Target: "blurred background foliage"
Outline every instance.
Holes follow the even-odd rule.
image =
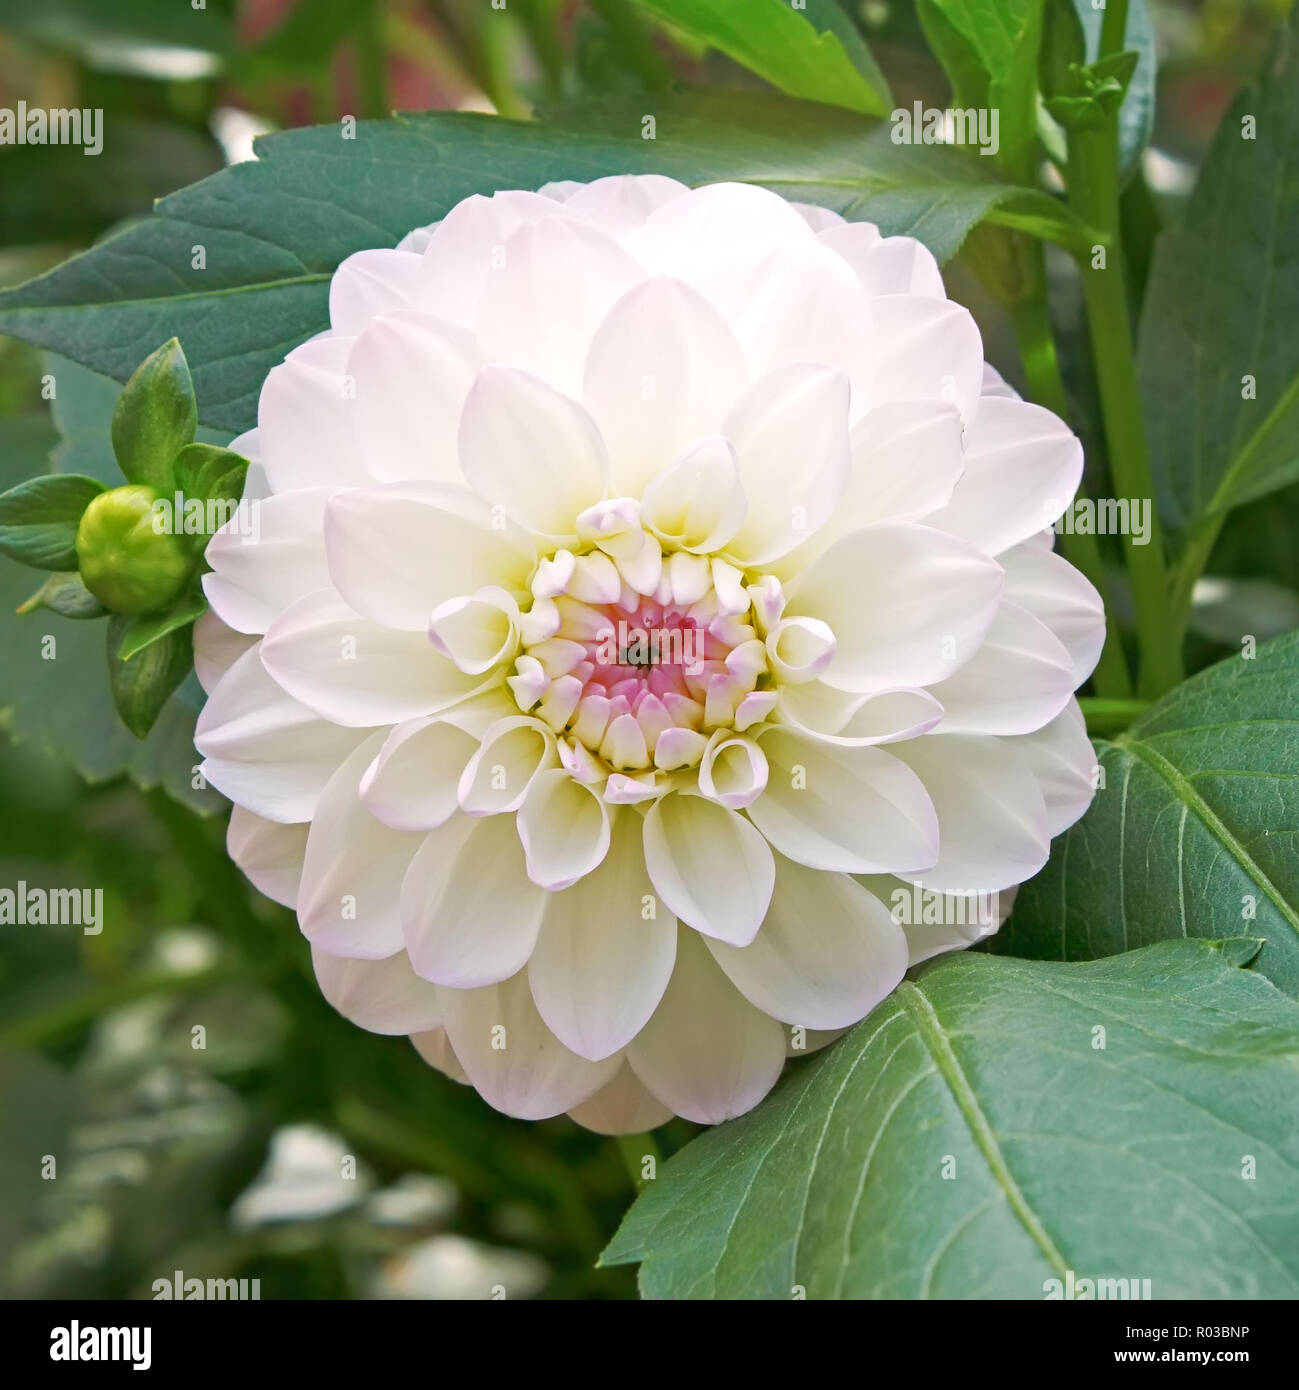
[[[0,927],[0,1295],[150,1297],[153,1280],[173,1275],[260,1278],[262,1297],[485,1297],[498,1284],[512,1297],[632,1297],[632,1272],[593,1268],[632,1193],[615,1145],[562,1120],[531,1126],[510,1121],[426,1066],[405,1040],[374,1037],[341,1020],[320,997],[292,915],[259,897],[227,860],[219,797],[194,811],[152,784],[147,759],[109,725],[84,727],[75,770],[45,750],[41,708],[0,675],[0,885],[102,887],[109,930],[90,937],[74,927]],[[153,199],[252,153],[253,136],[265,130],[404,109],[481,109],[521,118],[591,93],[657,91],[677,82],[760,86],[759,79],[667,26],[635,0],[416,0],[78,0],[0,0],[0,107],[102,107],[108,136],[98,159],[75,148],[0,147],[0,287],[31,277],[150,207]],[[1259,65],[1285,0],[1151,0],[1160,64],[1154,141],[1123,199],[1137,301],[1154,235],[1176,219],[1223,108]],[[1195,607],[1192,668],[1224,653],[1243,629],[1262,638],[1299,624],[1299,490],[1292,488],[1238,511],[1225,528]],[[41,380],[54,366],[29,346],[0,337],[0,488],[42,470],[52,450],[87,473],[109,465],[105,424],[117,387],[59,363],[60,401],[45,400]],[[867,40],[899,103],[945,104],[948,93],[909,0],[843,0],[839,7]],[[1073,274],[1052,256],[1052,299],[1075,420],[1096,419]],[[1019,379],[1011,328],[968,267],[948,266],[951,290],[976,312],[991,362]],[[31,578],[6,565],[0,575],[0,674],[21,620],[10,616]],[[76,624],[57,624],[74,660],[67,700],[104,672],[75,664]],[[662,1134],[669,1152],[692,1132],[680,1122]],[[181,697],[169,736],[187,736]],[[40,1174],[45,1154],[57,1159],[55,1181]]]

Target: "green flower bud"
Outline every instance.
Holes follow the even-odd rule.
[[[157,494],[147,485],[126,485],[103,493],[93,499],[81,517],[75,541],[80,573],[87,589],[109,610],[128,617],[153,612],[166,606],[180,593],[194,566],[195,557],[183,538],[157,529],[153,507]]]

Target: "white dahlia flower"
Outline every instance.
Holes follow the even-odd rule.
[[[327,1000],[365,1029],[409,1036],[426,1059],[515,1117],[570,1115],[600,1132],[644,1130],[675,1114],[710,1124],[747,1111],[773,1087],[789,1052],[818,1046],[868,1013],[917,961],[996,930],[1012,888],[1043,867],[1051,838],[1079,817],[1091,798],[1093,757],[1073,692],[1093,668],[1104,634],[1095,591],[1050,548],[1049,527],[1078,487],[1082,452],[1065,424],[1011,392],[984,363],[979,333],[922,245],[746,185],[687,186],[651,175],[470,198],[393,249],[356,253],[332,277],[329,330],[292,351],[263,384],[256,430],[236,442],[263,483],[255,541],[232,526],[211,541],[197,665],[209,697],[195,736],[209,781],[234,801],[228,845],[253,884],[296,911]],[[1000,907],[969,914],[963,894]]]

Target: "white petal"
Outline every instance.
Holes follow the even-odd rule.
[[[767,910],[774,880],[774,865],[771,852],[762,836],[739,814],[701,797],[673,793],[654,803],[643,824],[646,866],[659,898],[678,918],[699,931],[740,946],[753,939]]]
[[[460,453],[465,478],[480,495],[533,532],[556,537],[575,537],[576,517],[605,495],[609,469],[604,443],[593,420],[579,404],[528,373],[501,366],[483,367],[468,397],[461,422]]]
[[[531,989],[541,1017],[561,1041],[577,1054],[596,1061],[615,1053],[636,1035],[656,1008],[671,975],[676,954],[677,924],[665,909],[646,917],[646,902],[653,902],[653,889],[645,867],[639,815],[626,809],[616,812],[609,853],[598,867],[568,890],[550,895],[539,939],[528,966]]]
[[[393,728],[361,782],[361,795],[372,814],[392,828],[402,830],[429,830],[443,823],[458,807],[458,783],[464,769],[479,747],[480,734],[471,712],[488,706],[497,717],[508,712],[510,702],[497,690],[433,716],[404,722]]]
[[[606,1135],[635,1134],[652,1130],[672,1119],[672,1112],[652,1095],[625,1062],[612,1079],[597,1093],[569,1112],[570,1118],[589,1130]]]
[[[718,183],[697,188],[657,209],[640,227],[624,237],[624,243],[652,271],[698,282],[742,259],[750,259],[785,242],[812,244],[815,236],[797,209],[776,194],[749,184]]]
[[[390,1035],[421,1033],[439,1026],[442,1018],[436,988],[414,974],[404,950],[382,960],[364,960],[330,955],[318,947],[312,946],[312,964],[323,996],[342,1015],[359,1026],[375,1033]]]
[[[266,498],[256,503],[257,538],[241,536],[233,523],[214,534],[204,555],[212,570],[202,578],[203,590],[212,607],[228,625],[244,633],[264,633],[276,616],[298,599],[330,584],[321,524],[331,489],[307,488]]]
[[[385,736],[379,731],[360,745],[331,777],[316,806],[309,833],[298,905],[299,926],[309,941],[332,954],[371,960],[384,959],[401,949],[403,944],[399,906],[402,876],[423,837],[390,829],[374,818],[359,798],[360,779],[378,752]]]
[[[267,820],[237,804],[232,810],[227,832],[227,849],[230,856],[256,888],[270,899],[290,908],[296,907],[309,827],[305,824],[281,824]]]
[[[195,623],[193,634],[195,674],[206,694],[211,695],[220,679],[236,660],[257,643],[257,637],[237,631],[224,623],[214,610],[210,608]]]
[[[913,238],[901,236],[880,239],[876,228],[868,224],[853,223],[820,231],[818,241],[843,257],[852,267],[870,297],[885,295],[918,295],[939,298],[947,297],[936,260],[924,245]]]
[[[1087,734],[1085,720],[1077,701],[1071,700],[1056,718],[1034,733],[1011,740],[1010,745],[1036,778],[1046,804],[1048,832],[1054,838],[1075,823],[1089,807],[1096,790],[1097,756]]]
[[[754,256],[739,255],[702,284],[707,294],[720,307],[735,330],[755,376],[799,362],[825,364],[842,371],[853,386],[855,414],[863,407],[872,374],[874,337],[870,299],[849,268],[835,254],[814,242],[783,244]]]
[[[925,889],[917,882],[881,876],[860,879],[861,884],[883,903],[906,937],[909,967],[943,953],[966,948],[995,933],[1009,914],[1017,889],[1013,887],[998,891],[943,892],[936,889]]]
[[[272,821],[290,823],[310,820],[322,790],[337,769],[371,730],[342,727],[321,718],[285,693],[263,668],[259,644],[240,657],[223,677],[198,717],[194,743],[204,758],[203,771],[208,781],[233,801]]]
[[[870,393],[871,405],[898,398],[919,397],[954,402],[967,424],[976,417],[983,370],[983,348],[979,331],[969,311],[953,301],[912,294],[891,294],[869,300],[874,338],[879,347]]]
[[[784,1063],[784,1031],[776,1021],[747,1002],[714,961],[700,938],[688,931],[680,933],[677,964],[663,998],[653,1016],[629,1046],[626,1055],[638,1077],[665,1106],[696,1123],[715,1124],[744,1113],[764,1097],[778,1079]]]
[[[1015,400],[1021,399],[1018,392],[1011,386],[992,365],[985,362],[981,390],[981,396],[997,396]]]
[[[707,553],[724,548],[743,524],[748,508],[734,449],[725,437],[714,435],[701,438],[648,483],[640,510],[643,522],[661,541],[693,553]]]
[[[818,205],[793,201],[792,205],[804,219],[815,233],[821,233],[833,227],[846,225],[844,218],[838,213]]]
[[[412,1034],[410,1040],[422,1058],[431,1066],[458,1083],[468,1085],[470,1081],[457,1059],[443,1026],[425,1032]]]
[[[480,678],[465,675],[433,648],[426,635],[381,627],[360,616],[332,590],[321,590],[295,603],[271,624],[260,648],[263,665],[281,688],[324,718],[343,725],[368,726],[391,724],[437,712],[482,687]]]
[[[884,402],[868,412],[854,425],[852,436],[853,463],[850,480],[835,517],[826,530],[838,534],[877,522],[919,520],[948,503],[965,467],[961,417],[953,403],[941,400],[901,399]]]
[[[891,753],[906,761],[923,781],[939,819],[940,855],[936,866],[914,876],[923,886],[961,894],[1003,889],[1033,876],[1046,862],[1050,840],[1045,803],[1032,772],[1014,750],[1014,741],[977,736],[933,734],[889,747]]]
[[[758,565],[787,553],[818,530],[834,511],[846,485],[850,468],[848,423],[849,389],[846,377],[837,370],[814,364],[800,363],[778,369],[756,382],[729,413],[723,429],[735,447],[742,487],[749,503],[747,518],[726,549],[744,565]]]
[[[380,625],[424,633],[433,608],[448,599],[494,583],[521,589],[535,561],[535,551],[523,533],[494,516],[490,505],[463,485],[416,481],[344,491],[334,495],[325,511],[324,536],[331,582],[355,610]]]
[[[509,980],[477,990],[440,990],[446,1030],[457,1057],[475,1087],[494,1108],[521,1119],[545,1119],[581,1104],[605,1086],[617,1072],[621,1059],[617,1056],[593,1063],[567,1050],[545,1026],[535,1008],[524,971]]]
[[[810,565],[792,588],[786,615],[804,614],[825,620],[837,637],[836,655],[820,679],[838,689],[861,692],[904,686],[926,686],[953,673],[975,652],[995,616],[1004,579],[1000,566],[972,546],[931,529],[904,523],[879,525],[843,537]]]
[[[438,605],[430,616],[428,628],[431,643],[463,672],[470,675],[482,675],[512,660],[520,646],[520,615],[517,602],[507,591],[490,584],[472,594],[450,599]]]
[[[1068,652],[1041,621],[1016,604],[1004,600],[979,650],[957,673],[931,687],[929,693],[941,703],[945,712],[937,730],[943,733],[1025,734],[1039,728],[1055,717],[1070,699],[1075,685],[1073,665]]]
[[[467,393],[484,358],[471,333],[461,326],[426,314],[408,310],[375,319],[355,341],[347,366],[356,392],[353,407],[356,436],[369,472],[377,479],[399,481],[421,478],[453,483],[461,481],[457,446],[460,416]]]
[[[1073,665],[1073,683],[1076,688],[1091,674],[1101,653],[1106,637],[1104,608],[1099,595],[1090,582],[1061,556],[1037,544],[1026,542],[1003,552],[998,558],[1006,574],[1005,598],[1021,605],[1047,626],[1068,651]]]
[[[771,770],[766,790],[749,808],[748,816],[773,846],[786,856],[812,868],[843,872],[900,872],[931,867],[938,856],[938,826],[931,803],[919,778],[892,755],[876,747],[834,747],[781,726],[770,726],[757,734]]]
[[[749,379],[742,349],[720,313],[694,289],[680,281],[657,276],[631,290],[615,303],[593,337],[585,364],[583,396],[610,448],[614,493],[639,497],[651,477],[669,466],[692,441],[718,431],[727,410]]]
[[[544,889],[555,891],[570,887],[600,864],[608,850],[610,837],[608,810],[598,794],[572,777],[566,769],[558,768],[538,773],[530,783],[518,815],[518,832],[524,848],[529,879]]]
[[[777,861],[776,886],[766,919],[754,942],[741,949],[708,939],[707,945],[734,985],[758,1008],[785,1023],[812,1029],[834,1029],[856,1023],[899,984],[908,965],[907,939],[881,902],[848,876],[809,869],[782,858]]]
[[[521,806],[533,778],[542,771],[555,766],[557,759],[553,732],[538,719],[521,715],[504,716],[483,731],[480,748],[465,766],[460,778],[458,796],[461,807],[469,816],[489,816],[516,811]]]
[[[369,481],[353,431],[352,399],[345,371],[353,339],[326,334],[301,345],[269,372],[258,399],[258,437],[262,464],[275,493],[315,487],[359,485]]]
[[[768,766],[765,756],[753,739],[736,735],[731,731],[719,728],[710,739],[700,762],[698,777],[701,794],[732,810],[739,810],[748,806],[763,793],[768,777]]]
[[[529,881],[511,817],[475,818],[458,815],[428,834],[413,858],[401,889],[401,915],[406,949],[415,971],[423,978],[462,990],[496,983],[521,969],[532,952],[548,896]]]
[[[375,317],[407,307],[414,302],[421,264],[419,256],[407,250],[377,248],[359,251],[347,257],[340,263],[331,280],[329,295],[330,322],[335,333],[352,336],[359,334]]]
[[[884,744],[918,736],[937,725],[943,714],[943,708],[933,696],[924,690],[906,687],[869,694],[853,694],[834,690],[818,680],[801,685],[783,687],[780,692],[779,706],[781,720],[817,740],[845,746]]]
[[[984,398],[966,438],[966,468],[949,504],[926,519],[928,524],[966,538],[991,555],[997,555],[1054,523],[1077,491],[1082,475],[1082,449],[1078,440],[1061,420],[1043,407],[1022,401],[993,396]]]
[[[832,662],[836,647],[836,640],[831,629],[819,619],[804,617],[793,617],[779,621],[768,633],[765,644],[769,663],[778,680],[785,685],[805,684],[815,680]]]
[[[614,303],[646,275],[642,267],[613,238],[567,212],[564,216],[552,216],[519,228],[505,242],[501,266],[489,274],[479,314],[477,336],[489,359],[510,362],[546,380],[550,385],[574,396],[580,394],[584,369],[593,334]]]
[[[576,186],[570,195],[563,200],[570,211],[579,212],[604,231],[619,234],[641,225],[647,217],[659,207],[690,192],[688,186],[665,176],[649,174],[609,176]]]
[[[473,329],[477,322],[481,303],[488,280],[504,266],[505,245],[511,233],[526,223],[563,214],[563,206],[550,198],[529,192],[506,190],[489,197],[473,195],[454,206],[432,232],[422,255],[419,280],[420,307]]]

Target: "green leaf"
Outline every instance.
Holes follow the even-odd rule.
[[[191,676],[170,700],[146,741],[140,742],[123,725],[112,703],[104,651],[105,630],[98,623],[57,621],[42,623],[37,614],[19,615],[14,611],[30,594],[32,577],[16,565],[0,563],[0,648],[4,653],[0,706],[8,733],[15,739],[55,753],[89,782],[98,783],[126,775],[144,789],[159,787],[197,811],[211,813],[228,805],[213,789],[194,786],[194,769],[200,760],[193,747],[194,722],[204,694]],[[52,409],[63,439],[54,453],[55,466],[113,482],[121,481],[109,440],[109,423],[121,387],[71,362],[50,357],[46,368],[58,385]],[[0,486],[16,480],[40,464],[30,455],[0,453]],[[229,437],[200,432],[215,443]]]
[[[73,571],[52,574],[40,589],[21,605],[16,611],[22,615],[41,608],[46,608],[64,617],[82,620],[103,617],[108,611],[86,587],[79,573]]]
[[[1299,864],[1293,827],[1299,825],[1299,715],[1294,694],[1299,686],[1299,631],[1259,646],[1255,658],[1231,657],[1196,675],[1152,706],[1120,738],[1095,743],[1106,780],[1085,817],[1055,842],[1047,868],[1020,890],[1011,920],[992,941],[996,950],[1039,958],[1089,959],[1174,936],[1215,937],[1243,931],[1266,939],[1257,967],[1284,991],[1299,997]]]
[[[365,247],[389,246],[471,194],[628,172],[662,172],[695,184],[731,179],[760,183],[790,198],[823,203],[851,219],[876,221],[886,234],[914,234],[946,261],[982,218],[1082,249],[1095,240],[1055,197],[997,181],[974,160],[948,148],[893,145],[887,129],[846,112],[750,93],[704,93],[581,107],[549,125],[458,113],[407,116],[391,122],[359,122],[352,140],[332,126],[289,131],[259,141],[259,160],[242,163],[159,202],[157,214],[28,284],[0,295],[0,331],[52,348],[120,381],[134,369],[134,344],[182,336],[205,422],[239,431],[255,425],[257,396],[268,372],[291,348],[328,326],[328,279],[342,258]],[[207,269],[192,269],[193,245],[206,246]],[[642,139],[644,116],[653,114],[658,138]]]
[[[193,440],[197,424],[197,411],[190,371],[178,339],[174,337],[150,354],[130,376],[113,412],[111,434],[114,453],[128,482],[150,486],[162,494],[169,490],[173,481],[173,461],[178,452]]]
[[[46,475],[26,480],[0,495],[0,553],[31,567],[59,571],[75,571],[77,567],[75,544],[78,522],[89,503],[105,489],[96,479],[78,475]]]
[[[129,619],[120,628],[116,650],[117,659],[122,662],[129,662],[178,629],[189,626],[207,610],[208,605],[201,589],[182,595],[168,611],[162,614]]]
[[[142,648],[135,639],[135,630],[140,620],[114,617],[109,621],[107,644],[110,689],[116,709],[129,730],[139,739],[144,739],[153,727],[169,698],[192,671],[193,660],[191,629],[188,625],[176,626],[150,639]],[[133,659],[124,658],[123,649],[129,647],[134,652]]]
[[[1043,21],[1043,0],[920,0],[917,11],[931,47],[951,79],[954,103],[960,107],[988,107],[998,112],[999,161],[1025,178],[1031,171],[1031,156],[1036,140],[1037,61]]]
[[[944,959],[905,983],[850,1034],[790,1074],[758,1110],[698,1137],[672,1158],[636,1200],[602,1262],[641,1262],[641,1292],[651,1298],[807,1298],[1044,1298],[1068,1278],[1149,1280],[1151,1298],[1292,1298],[1299,1294],[1299,1136],[1292,1119],[1299,1100],[1299,1007],[1244,965],[1256,943],[1237,940],[1169,942],[1086,965],[1017,961],[966,952]],[[1246,1181],[1241,1161],[1253,1154],[1257,1174]]]
[[[1157,58],[1154,32],[1145,0],[1129,0],[1123,48],[1137,52],[1135,69],[1126,81],[1126,90],[1119,118],[1119,160],[1120,178],[1125,181],[1138,164],[1153,132],[1156,100]],[[1063,0],[1064,4],[1074,9],[1083,32],[1084,52],[1087,61],[1094,62],[1099,52],[1101,32],[1105,11],[1088,0]]]
[[[641,8],[694,39],[711,45],[789,95],[880,117],[893,105],[887,82],[860,35],[835,0],[805,0],[804,7],[796,11],[784,0],[684,0],[637,0]]]
[[[186,445],[176,456],[174,467],[176,487],[186,499],[193,499],[238,502],[242,497],[248,465],[246,458],[231,450],[203,443]]]
[[[1164,235],[1157,247],[1141,325],[1139,366],[1158,501],[1166,528],[1185,545],[1214,533],[1228,510],[1299,479],[1299,221],[1299,12],[1298,8],[1260,82],[1243,88],[1222,120],[1181,227]]]

